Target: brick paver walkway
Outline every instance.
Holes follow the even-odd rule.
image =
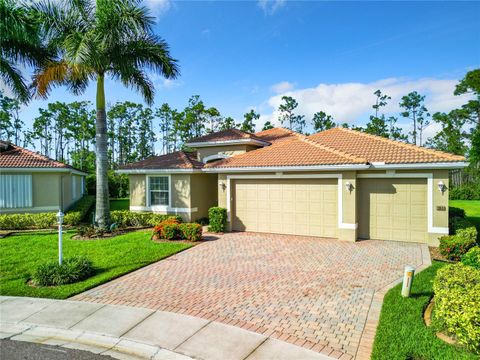
[[[417,266],[422,265],[422,252],[427,246],[410,243],[379,241],[344,242],[333,239],[252,233],[229,233],[214,241],[205,243],[78,295],[72,299],[94,302],[138,306],[193,315],[237,326],[281,339],[302,346],[326,353],[333,357],[348,359],[354,357],[358,348],[374,293],[401,277],[405,264]]]

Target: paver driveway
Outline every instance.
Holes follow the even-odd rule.
[[[365,324],[374,293],[401,277],[405,264],[422,265],[422,252],[429,251],[425,245],[407,243],[380,241],[343,242],[334,239],[251,233],[229,233],[214,241],[207,242],[76,296],[75,300],[146,307],[156,309],[193,315],[245,328],[319,351],[328,349],[329,356],[349,358],[355,356]]]

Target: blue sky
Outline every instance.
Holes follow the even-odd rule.
[[[380,2],[246,1],[195,1],[148,0],[144,3],[150,7],[159,20],[154,30],[170,44],[172,55],[180,61],[181,77],[174,81],[165,81],[157,76],[154,80],[157,86],[156,107],[165,102],[182,109],[191,95],[198,93],[208,106],[216,106],[223,115],[240,119],[249,108],[254,108],[262,114],[261,122],[276,119],[275,110],[283,94],[295,96],[300,103],[299,111],[309,118],[316,111],[323,110],[333,115],[337,121],[364,124],[368,116],[374,99],[372,92],[379,88],[393,97],[387,112],[396,113],[399,98],[414,89],[427,95],[427,107],[432,111],[445,111],[458,106],[466,100],[451,95],[454,85],[468,70],[480,66],[480,26],[478,20],[480,13],[480,2]],[[49,101],[95,100],[93,85],[84,95],[77,97],[69,94],[62,88],[53,91],[48,101],[33,101],[22,113],[28,124]],[[134,92],[115,82],[108,82],[107,101],[111,103],[124,100],[143,101]]]

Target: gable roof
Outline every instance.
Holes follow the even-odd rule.
[[[158,156],[153,156],[141,161],[120,166],[120,170],[125,170],[136,169],[140,170],[153,169],[199,169],[203,168],[204,164],[196,159],[196,152],[175,151],[175,152]]]
[[[203,144],[208,145],[212,144],[233,143],[247,143],[252,142],[262,146],[269,145],[269,143],[254,134],[246,132],[236,129],[227,129],[191,139],[188,141],[187,145],[192,145],[194,144],[198,146]]]
[[[272,144],[276,144],[281,142],[286,141],[297,139],[300,134],[294,131],[284,128],[280,127],[278,128],[274,128],[262,131],[255,133],[257,137]]]
[[[379,162],[387,164],[412,163],[428,163],[465,161],[464,157],[430,149],[390,139],[340,127],[337,127],[311,135],[308,138],[318,143],[329,146],[352,155],[365,157],[369,163],[374,163]]]
[[[71,166],[52,159],[48,157],[13,144],[9,142],[0,140],[0,168],[10,168],[21,169],[35,168],[33,169],[42,168],[52,168],[62,170],[74,170],[86,174],[86,173]]]

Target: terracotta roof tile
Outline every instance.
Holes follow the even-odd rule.
[[[359,157],[350,155],[343,152],[310,140],[306,137],[299,134],[295,138],[288,141],[282,141],[274,145],[245,153],[212,163],[205,165],[206,168],[254,167],[264,167],[299,166],[328,165],[361,164],[366,164],[366,159]]]
[[[329,146],[353,155],[365,157],[370,163],[377,162],[385,162],[386,164],[399,163],[425,163],[465,161],[464,157],[413,145],[376,136],[340,127],[331,129],[309,136],[309,139],[324,145]]]
[[[283,128],[274,128],[255,133],[257,137],[265,141],[275,144],[285,141],[293,140],[293,139],[297,138],[302,135],[298,133],[289,129]]]
[[[74,168],[66,164],[54,160],[45,156],[10,143],[5,141],[0,141],[0,168],[63,168],[74,169]]]
[[[158,156],[153,156],[141,161],[133,163],[128,164],[120,167],[120,169],[128,170],[129,169],[200,169],[205,165],[196,159],[196,152],[191,152],[177,151],[175,152]]]
[[[266,141],[253,134],[236,129],[227,129],[202,136],[194,138],[189,140],[188,143],[214,142],[241,140],[249,139],[253,140]]]

